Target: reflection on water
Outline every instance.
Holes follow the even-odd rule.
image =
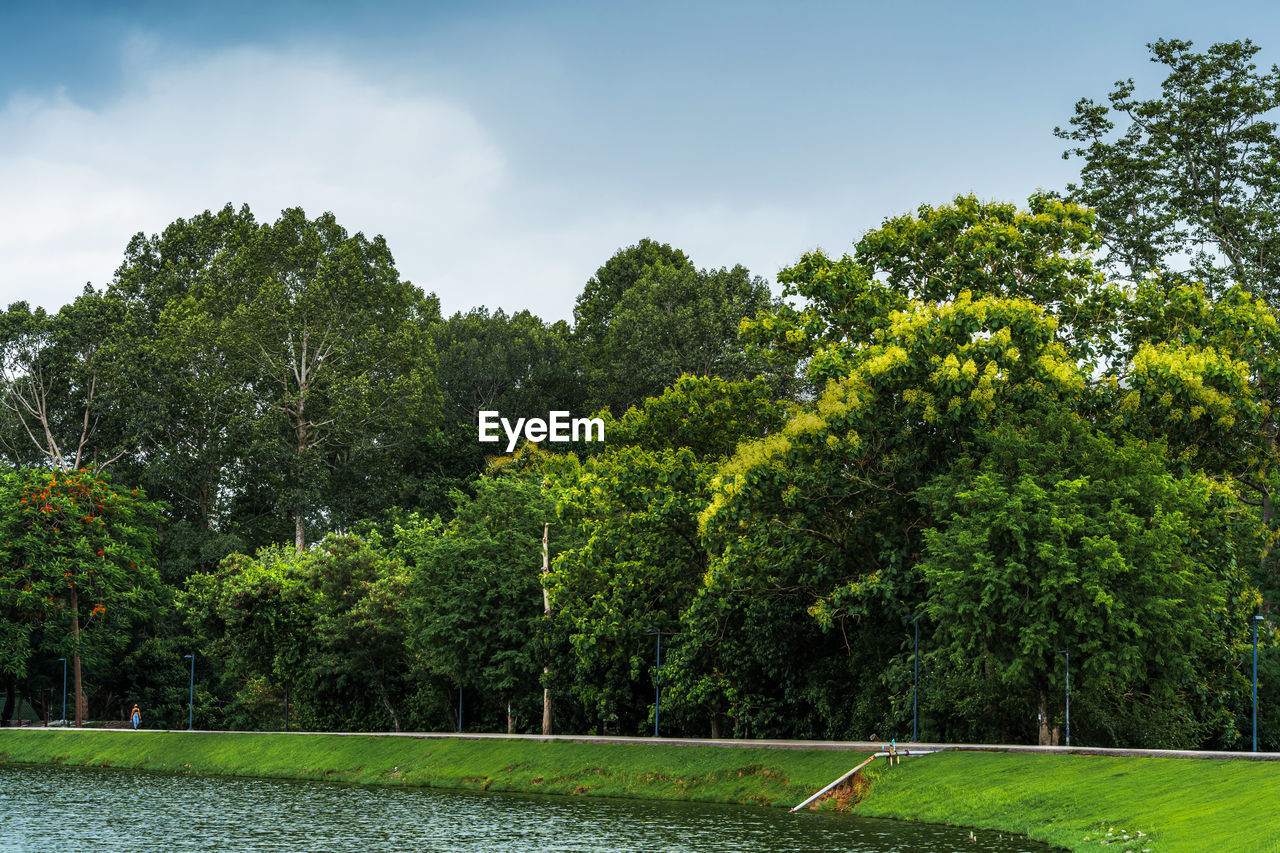
[[[480,851],[496,853],[511,851],[728,851],[855,853],[1048,850],[1040,845],[998,840],[996,833],[983,831],[971,842],[968,830],[818,813],[790,814],[783,809],[703,804],[476,793],[274,780],[169,775],[158,773],[53,767],[0,766],[0,850],[48,853],[129,850],[167,851]]]

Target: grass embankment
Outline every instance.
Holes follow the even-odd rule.
[[[1280,853],[1280,762],[971,752],[947,752],[905,761],[890,769],[877,762],[870,794],[856,810],[858,814],[999,829],[1075,850],[1221,853]]]
[[[791,806],[851,768],[865,756],[853,752],[633,744],[607,744],[552,741],[313,735],[158,732],[96,732],[7,730],[0,733],[0,762],[103,766],[187,773],[326,780],[358,783],[470,789]]]
[[[791,806],[866,758],[858,752],[552,741],[314,735],[0,730],[0,762],[104,766],[174,772],[342,781],[355,783]],[[1280,853],[1280,762],[967,752],[946,752],[907,760],[891,769],[878,759],[869,769],[870,792],[856,808],[856,814],[968,826],[1025,836],[1069,849],[1166,853],[1211,851]]]

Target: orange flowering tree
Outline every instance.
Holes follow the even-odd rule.
[[[160,504],[147,500],[141,489],[116,489],[105,474],[90,467],[68,471],[27,469],[8,477],[0,517],[0,635],[6,677],[23,677],[33,656],[66,657],[74,670],[76,725],[82,724],[87,712],[82,676],[82,666],[102,660],[127,643],[132,627],[156,612],[162,585],[152,557]]]

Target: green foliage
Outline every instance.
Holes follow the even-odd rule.
[[[577,461],[523,450],[519,462],[477,480],[474,498],[455,491],[456,510],[450,523],[414,517],[396,529],[397,550],[409,567],[409,604],[413,624],[408,641],[421,674],[452,690],[462,685],[469,697],[464,704],[464,715],[475,725],[495,730],[510,706],[518,731],[540,730],[542,701],[540,676],[548,662],[541,569],[541,540],[547,524],[549,557],[555,557],[573,542],[555,516],[555,492],[548,479],[572,471]]]
[[[651,398],[609,428],[610,447],[585,462],[579,475],[566,486],[558,508],[562,518],[582,535],[581,544],[559,555],[550,579],[552,608],[560,634],[572,649],[571,667],[556,674],[581,700],[589,721],[596,729],[636,734],[649,723],[656,654],[656,630],[672,636],[680,632],[678,618],[702,583],[707,556],[697,537],[697,516],[708,499],[710,481],[720,460],[743,438],[778,428],[784,409],[772,400],[764,383],[733,383],[714,378],[685,376],[660,397]],[[682,638],[668,639],[667,649],[680,648]]]
[[[748,356],[737,335],[741,321],[772,305],[767,283],[742,268],[697,271],[681,251],[643,239],[638,245],[619,251],[588,283],[577,301],[575,333],[586,374],[589,406],[619,413],[656,394],[683,374],[720,377],[732,380],[748,379],[762,372],[763,364]]]
[[[497,411],[508,417],[544,417],[548,411],[584,412],[584,389],[579,377],[572,334],[566,322],[547,323],[525,310],[509,316],[501,310],[492,313],[480,308],[454,315],[434,328],[435,347],[439,355],[438,381],[443,396],[445,425],[441,434],[425,434],[419,439],[423,461],[444,457],[444,476],[422,473],[434,482],[433,500],[424,502],[427,508],[447,515],[454,505],[449,490],[462,487],[484,471],[486,446],[477,442],[478,413],[483,410]]]
[[[434,426],[439,408],[430,326],[438,320],[438,304],[398,276],[384,239],[348,234],[329,213],[311,221],[296,207],[285,211],[274,225],[259,227],[239,251],[220,254],[207,274],[198,278],[188,297],[166,307],[165,324],[190,348],[197,338],[222,362],[252,401],[252,435],[263,451],[255,461],[273,489],[276,512],[294,521],[296,546],[303,547],[307,520],[323,511],[336,521],[353,520],[347,513],[352,499],[369,500],[369,488],[392,448],[402,447],[410,434]],[[373,507],[386,506],[374,498]]]
[[[276,724],[283,711],[283,693],[288,685],[295,724],[356,730],[401,729],[401,706],[408,692],[407,615],[402,603],[407,594],[408,576],[401,562],[386,555],[377,543],[347,536],[331,536],[302,553],[280,546],[263,549],[253,558],[237,554],[225,559],[216,573],[191,576],[178,600],[202,650],[202,656],[212,661],[221,688],[235,697],[219,721],[247,729]]]
[[[1129,739],[1117,717],[1138,720],[1162,714],[1165,725],[1148,726],[1141,741],[1146,746],[1189,747],[1214,738],[1232,742],[1236,735],[1226,699],[1241,688],[1235,661],[1257,599],[1235,557],[1236,529],[1254,523],[1230,491],[1201,476],[1175,478],[1162,449],[1131,441],[1122,445],[1095,434],[1078,418],[1066,417],[1021,426],[1005,425],[987,435],[980,462],[966,457],[919,492],[938,525],[925,532],[925,554],[920,564],[927,587],[927,614],[948,665],[964,669],[976,662],[991,685],[987,692],[1020,695],[1044,717],[1040,742],[1045,743],[1050,725],[1050,694],[1059,695],[1064,674],[1063,650],[1070,650],[1076,688],[1084,694],[1077,713],[1106,697],[1110,731],[1076,730],[1091,742]]]
[[[0,660],[0,672],[8,683],[48,669],[48,660],[66,657],[73,675],[75,720],[81,723],[87,711],[85,673],[100,681],[137,633],[153,625],[168,601],[154,564],[155,523],[161,507],[136,490],[115,489],[105,474],[88,467],[70,471],[26,469],[7,476],[0,487],[0,640],[4,653]]]
[[[1105,322],[1113,317],[1121,300],[1119,291],[1105,287],[1090,258],[1098,243],[1092,211],[1037,194],[1024,212],[1011,203],[981,202],[973,196],[957,196],[951,204],[935,207],[924,204],[913,214],[888,219],[857,242],[854,255],[833,260],[820,252],[805,255],[798,264],[779,273],[786,297],[802,297],[806,302],[799,309],[785,302],[743,323],[743,332],[756,348],[770,352],[776,363],[806,360],[809,380],[820,384],[849,374],[852,356],[886,330],[898,312],[910,310],[909,300],[938,304],[968,297],[1031,301],[1057,320],[1056,335],[1077,357],[1092,358],[1107,341]]]
[[[1111,269],[1135,282],[1191,256],[1189,275],[1219,288],[1233,280],[1276,305],[1280,241],[1275,226],[1280,158],[1280,137],[1267,115],[1280,105],[1280,68],[1260,73],[1251,61],[1260,49],[1247,39],[1214,44],[1205,53],[1194,53],[1190,41],[1161,39],[1148,45],[1152,61],[1168,69],[1158,97],[1140,99],[1133,79],[1120,80],[1103,105],[1086,98],[1079,101],[1067,129],[1055,128],[1055,135],[1073,144],[1063,156],[1083,159],[1081,182],[1068,186],[1070,198],[1097,210]],[[1113,115],[1128,123],[1117,135]]]

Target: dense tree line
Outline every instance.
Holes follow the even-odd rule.
[[[184,654],[195,654],[199,726],[267,728],[544,730],[578,732],[697,735],[850,738],[909,736],[917,698],[923,738],[1058,742],[1069,653],[1075,739],[1092,744],[1238,748],[1248,736],[1250,629],[1263,614],[1263,746],[1280,747],[1280,664],[1271,617],[1280,586],[1274,558],[1280,344],[1270,220],[1280,200],[1280,136],[1266,115],[1280,104],[1280,73],[1253,68],[1256,47],[1157,41],[1150,49],[1170,73],[1159,96],[1143,101],[1123,82],[1104,106],[1081,100],[1065,137],[1084,163],[1079,184],[1014,205],[965,196],[886,219],[839,259],[815,250],[779,274],[780,298],[743,268],[699,269],[682,251],[646,238],[607,259],[579,294],[572,324],[482,307],[443,318],[436,300],[400,277],[386,243],[292,208],[271,224],[230,206],[133,239],[113,280],[52,314],[17,303],[1,317],[0,654],[7,720],[20,705],[48,710],[67,660],[74,670],[74,719],[119,717],[140,701],[154,720],[178,722],[185,711]],[[525,445],[505,455],[475,441],[482,410],[534,417],[554,409],[597,414],[606,424],[605,444]]]

